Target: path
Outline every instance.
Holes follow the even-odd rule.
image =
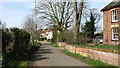
[[[61,52],[56,48],[51,45],[47,42],[41,42],[42,44],[41,48],[34,54],[35,56],[35,61],[34,61],[29,65],[34,66],[89,66],[89,65],[84,63],[69,56],[68,56]]]

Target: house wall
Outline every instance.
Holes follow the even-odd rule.
[[[108,44],[106,42],[108,39],[108,43],[111,44],[115,44],[116,41],[113,41],[112,38],[112,26],[114,25],[118,25],[118,22],[112,22],[112,11],[110,10],[106,11],[103,11],[103,35],[104,41],[103,39],[103,44]],[[119,22],[120,20],[120,8],[119,6],[118,10]]]
[[[47,36],[46,35],[47,39],[52,39],[53,38],[52,34],[53,34],[51,30],[50,32],[46,32]]]
[[[105,45],[107,40],[110,44],[111,36],[111,27],[110,29],[112,20],[112,15],[111,11],[104,11],[103,14],[103,35],[104,39],[103,42]]]

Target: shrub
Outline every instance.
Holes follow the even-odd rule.
[[[39,39],[41,39],[41,41],[47,40],[46,39],[48,38],[44,37]]]
[[[54,27],[53,30],[53,35],[52,33],[53,38],[51,39],[52,43],[57,43],[58,34],[57,27]]]
[[[2,52],[5,53],[6,48],[12,41],[13,40],[12,37],[11,33],[8,31],[8,29],[4,30],[2,30]]]
[[[67,32],[60,32],[58,35],[58,41],[61,42],[66,42]]]
[[[28,45],[30,40],[30,34],[24,30],[22,29],[14,28],[9,29],[11,30],[14,36],[14,49],[15,51],[19,51],[19,52],[24,50]]]
[[[66,33],[62,33],[64,34],[60,36],[62,36],[64,40],[67,40],[65,41],[69,44],[78,44],[85,45],[89,40],[89,39],[80,33],[78,36],[76,41],[73,40],[73,35],[75,34],[71,31],[67,31]]]

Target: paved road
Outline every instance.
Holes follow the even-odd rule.
[[[82,62],[71,57],[66,55],[63,53],[62,53],[56,48],[52,46],[47,42],[42,42],[42,45],[40,49],[39,48],[39,52],[38,50],[34,55],[35,55],[35,61],[34,61],[29,65],[34,66],[89,66],[89,65]]]

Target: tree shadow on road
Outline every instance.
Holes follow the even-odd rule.
[[[45,54],[49,54],[54,53],[50,50],[52,49],[46,49],[45,46],[44,46],[37,48],[28,52],[26,55],[22,55],[22,53],[19,57],[18,55],[17,57],[12,54],[7,55],[9,56],[8,60],[13,61],[39,61],[47,59],[49,59],[49,57],[44,57]]]

